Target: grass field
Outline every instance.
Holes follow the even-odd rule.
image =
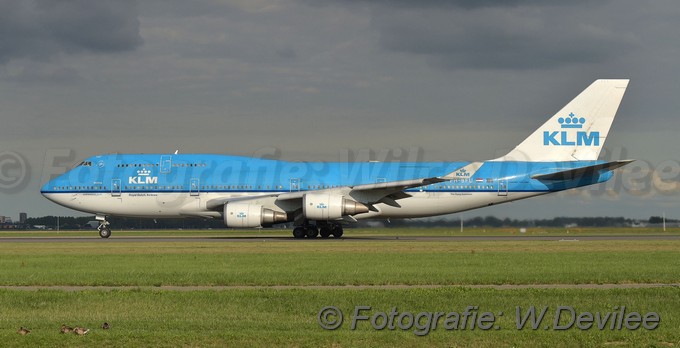
[[[619,227],[605,228],[584,228],[580,227],[570,228],[528,228],[521,234],[518,228],[466,228],[461,232],[459,227],[455,226],[450,228],[349,228],[344,231],[346,237],[390,236],[394,237],[407,236],[523,236],[566,236],[619,235],[680,235],[680,228],[669,228],[665,231],[660,228],[623,228]],[[256,236],[283,236],[288,237],[292,235],[290,229],[281,229],[241,230],[226,229],[222,230],[114,230],[112,235],[129,237],[140,236],[184,236],[191,237],[198,236],[221,237]],[[31,230],[33,231],[0,231],[0,238],[5,237],[68,237],[87,236],[94,237],[98,236],[96,230],[60,231]]]
[[[10,289],[0,290],[0,337],[4,345],[31,346],[395,346],[599,346],[603,345],[664,346],[680,344],[680,289],[673,287],[633,289],[526,289],[501,290],[457,287],[380,289],[325,289],[303,288],[308,285],[373,285],[400,284],[415,285],[680,283],[680,240],[593,241],[467,241],[343,240],[229,242],[116,242],[113,237],[109,241],[42,243],[0,242],[0,285],[125,286],[298,285],[298,289],[250,288],[191,291],[147,289],[66,291],[62,290],[23,291]],[[566,304],[580,311],[612,311],[615,306],[625,306],[638,312],[658,311],[662,321],[656,330],[519,330],[515,329],[515,306],[555,307]],[[505,312],[496,322],[500,330],[436,330],[421,338],[412,330],[375,331],[365,322],[354,331],[349,328],[349,317],[355,305],[370,305],[377,311],[389,312],[392,307],[415,313],[423,311],[462,311],[469,305],[479,306],[480,311]],[[324,331],[317,322],[317,313],[323,306],[336,306],[345,312],[345,323],[336,331]],[[61,335],[57,332],[62,323],[94,328],[87,336]],[[592,230],[568,233],[627,234],[628,230]],[[403,231],[400,235],[441,235],[447,231]],[[357,231],[364,235],[392,234],[393,230]],[[21,325],[34,330],[26,337],[15,333]],[[224,231],[182,231],[188,235],[203,233],[225,235]],[[473,233],[509,234],[513,231],[479,231]],[[111,323],[112,330],[96,329],[105,321]],[[164,235],[171,232],[126,232],[140,234]],[[242,230],[227,235],[243,235]],[[553,320],[549,313],[545,322]]]
[[[676,289],[596,290],[502,290],[448,288],[442,289],[368,290],[277,290],[172,292],[168,291],[97,291],[73,292],[47,291],[32,292],[0,291],[0,312],[5,313],[0,320],[0,338],[4,345],[51,346],[292,346],[473,346],[600,346],[608,343],[638,346],[648,345],[661,346],[680,341],[678,326],[680,309],[680,292]],[[618,305],[625,305],[632,310],[658,312],[663,322],[656,330],[546,330],[516,329],[515,306],[557,306],[562,304],[575,306],[578,311],[607,311]],[[415,335],[415,329],[377,331],[364,321],[351,331],[349,318],[355,305],[366,305],[388,313],[392,307],[415,313],[422,311],[463,311],[467,305],[477,305],[482,311],[504,312],[497,322],[499,330],[467,330],[449,331],[439,328],[424,336]],[[317,322],[318,310],[331,304],[343,310],[347,317],[342,327],[334,331],[323,330]],[[93,328],[87,336],[61,335],[57,331],[62,323]],[[25,337],[14,333],[19,325],[29,326],[34,332]],[[97,328],[106,320],[112,328],[106,331]],[[554,317],[547,317],[546,322],[551,323]]]
[[[376,290],[242,290],[179,292],[167,291],[97,291],[73,292],[47,291],[32,292],[0,291],[0,311],[7,314],[0,319],[0,338],[5,345],[48,346],[259,346],[433,346],[599,346],[605,344],[654,345],[661,346],[680,341],[679,321],[680,303],[678,289],[594,290],[501,290],[446,288],[442,289]],[[610,311],[615,305],[625,305],[632,310],[658,312],[663,322],[656,330],[546,330],[516,329],[515,306],[527,307],[531,305],[556,307],[560,305],[573,305],[579,311]],[[349,317],[355,305],[366,305],[386,312],[396,306],[401,311],[463,311],[467,305],[477,305],[482,311],[505,312],[497,322],[499,330],[465,330],[451,331],[436,329],[425,336],[415,335],[416,329],[375,331],[366,321],[351,330]],[[334,331],[323,330],[317,322],[317,312],[327,305],[334,305],[346,312],[347,317],[342,327]],[[62,323],[93,328],[88,336],[60,335],[58,330]],[[34,331],[26,337],[15,334],[17,325],[28,326]],[[112,328],[106,331],[97,328],[106,320]],[[552,316],[545,320],[551,324]]]
[[[270,242],[188,242],[116,243],[113,239],[102,243],[0,243],[0,285],[121,285],[144,286],[177,285],[287,285],[444,284],[637,283],[680,283],[680,241],[592,241],[570,242],[546,241],[446,241],[442,242],[333,240]]]

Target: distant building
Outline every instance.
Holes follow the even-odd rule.
[[[20,212],[20,215],[19,220],[21,224],[25,224],[27,220],[27,213],[22,212],[21,214]]]
[[[0,216],[0,224],[4,224],[6,221],[6,217],[4,216]]]

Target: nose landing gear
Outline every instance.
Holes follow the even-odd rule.
[[[97,215],[95,219],[101,222],[97,228],[101,238],[109,238],[111,235],[111,230],[108,226],[111,224],[107,221],[105,216]]]
[[[99,234],[101,238],[109,238],[111,234],[111,232],[110,228],[106,227],[102,227],[100,228],[99,229]]]

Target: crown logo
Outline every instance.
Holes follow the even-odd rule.
[[[137,170],[137,174],[140,176],[149,176],[151,173],[151,171],[145,168],[141,168],[143,169]]]
[[[572,129],[576,128],[578,129],[582,128],[586,121],[587,120],[583,117],[578,117],[572,112],[565,118],[561,117],[557,119],[560,124],[562,129],[563,128]]]

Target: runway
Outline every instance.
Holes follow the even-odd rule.
[[[156,237],[150,236],[113,236],[107,239],[102,239],[96,234],[92,236],[82,237],[63,236],[57,237],[0,237],[0,243],[92,243],[161,242],[165,243],[172,242],[219,242],[226,243],[257,242],[290,242],[301,243],[359,241],[430,242],[457,241],[548,241],[562,242],[597,241],[605,241],[609,240],[622,241],[649,240],[680,240],[680,235],[611,235],[569,236],[363,236],[335,238],[295,239],[291,236],[196,236],[160,236]]]

